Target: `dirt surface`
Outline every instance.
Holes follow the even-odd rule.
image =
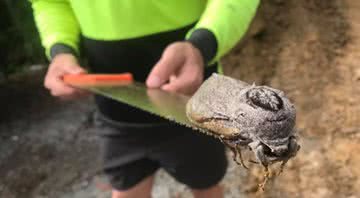
[[[360,149],[360,73],[359,59],[360,55],[360,13],[360,3],[353,1],[318,1],[314,0],[298,1],[285,1],[277,0],[264,3],[258,16],[254,23],[250,38],[227,57],[224,65],[234,65],[227,68],[227,72],[243,80],[260,84],[267,84],[285,91],[296,105],[297,111],[297,127],[300,133],[302,148],[295,160],[291,161],[283,174],[268,185],[266,194],[258,194],[254,191],[248,191],[249,197],[360,197],[360,157],[356,151]],[[252,168],[245,182],[254,189],[256,182],[262,176],[257,168]]]
[[[297,157],[289,162],[285,170],[280,176],[271,179],[266,187],[265,193],[257,192],[257,184],[262,180],[263,174],[259,166],[248,163],[251,171],[247,171],[231,162],[226,176],[223,182],[227,198],[238,197],[259,197],[354,198],[360,197],[360,156],[358,152],[360,148],[360,60],[360,2],[345,0],[266,0],[262,5],[246,40],[237,46],[223,61],[226,73],[250,83],[266,84],[285,91],[297,107],[297,123],[302,147]],[[33,198],[44,197],[74,198],[109,197],[109,191],[99,170],[98,148],[96,135],[91,118],[94,111],[91,99],[68,102],[60,101],[50,97],[42,87],[42,72],[22,77],[17,77],[6,84],[0,84],[1,111],[0,118],[0,197],[13,198]],[[190,197],[189,189],[179,184],[162,171],[157,174],[153,195],[160,198],[175,197]]]

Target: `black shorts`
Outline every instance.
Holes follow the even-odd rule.
[[[170,122],[158,124],[118,124],[105,119],[98,114],[96,121],[101,140],[104,172],[108,177],[113,188],[119,190],[125,190],[130,188],[137,184],[160,168],[162,168],[178,181],[194,189],[202,189],[210,187],[221,181],[225,174],[227,167],[227,160],[223,144],[218,140],[214,138]]]

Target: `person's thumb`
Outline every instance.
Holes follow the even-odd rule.
[[[171,75],[175,74],[178,69],[179,65],[181,65],[184,61],[182,57],[177,54],[175,50],[171,48],[167,48],[158,62],[153,68],[148,77],[146,81],[146,85],[150,88],[158,88],[160,87],[168,81],[169,81]]]

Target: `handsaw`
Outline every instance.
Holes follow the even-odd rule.
[[[186,115],[186,104],[190,97],[182,94],[169,92],[159,89],[148,89],[144,83],[135,82],[131,73],[123,73],[121,74],[87,74],[65,75],[63,79],[65,83],[71,86],[89,91],[93,93],[107,97],[122,103],[124,103],[134,107],[161,117],[193,129],[209,134],[206,130],[198,127],[189,120]]]

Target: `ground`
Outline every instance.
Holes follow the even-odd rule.
[[[360,156],[358,152],[360,148],[360,70],[360,2],[345,0],[268,0],[263,3],[246,39],[235,48],[223,61],[226,74],[251,83],[270,85],[285,91],[297,108],[297,127],[300,138],[301,149],[296,158],[290,161],[281,175],[270,180],[264,192],[257,192],[257,185],[262,179],[262,170],[256,165],[250,164],[250,172],[232,162],[223,183],[227,198],[238,197],[264,197],[355,198],[360,197]],[[109,197],[109,191],[99,170],[98,147],[91,116],[94,111],[90,99],[68,102],[60,101],[50,97],[41,84],[42,72],[32,72],[25,76],[15,77],[8,83],[0,85],[1,111],[0,120],[0,197],[12,198],[35,197],[83,198],[96,197]],[[160,198],[175,197],[190,197],[189,189],[177,183],[161,170],[157,175],[153,195]]]

